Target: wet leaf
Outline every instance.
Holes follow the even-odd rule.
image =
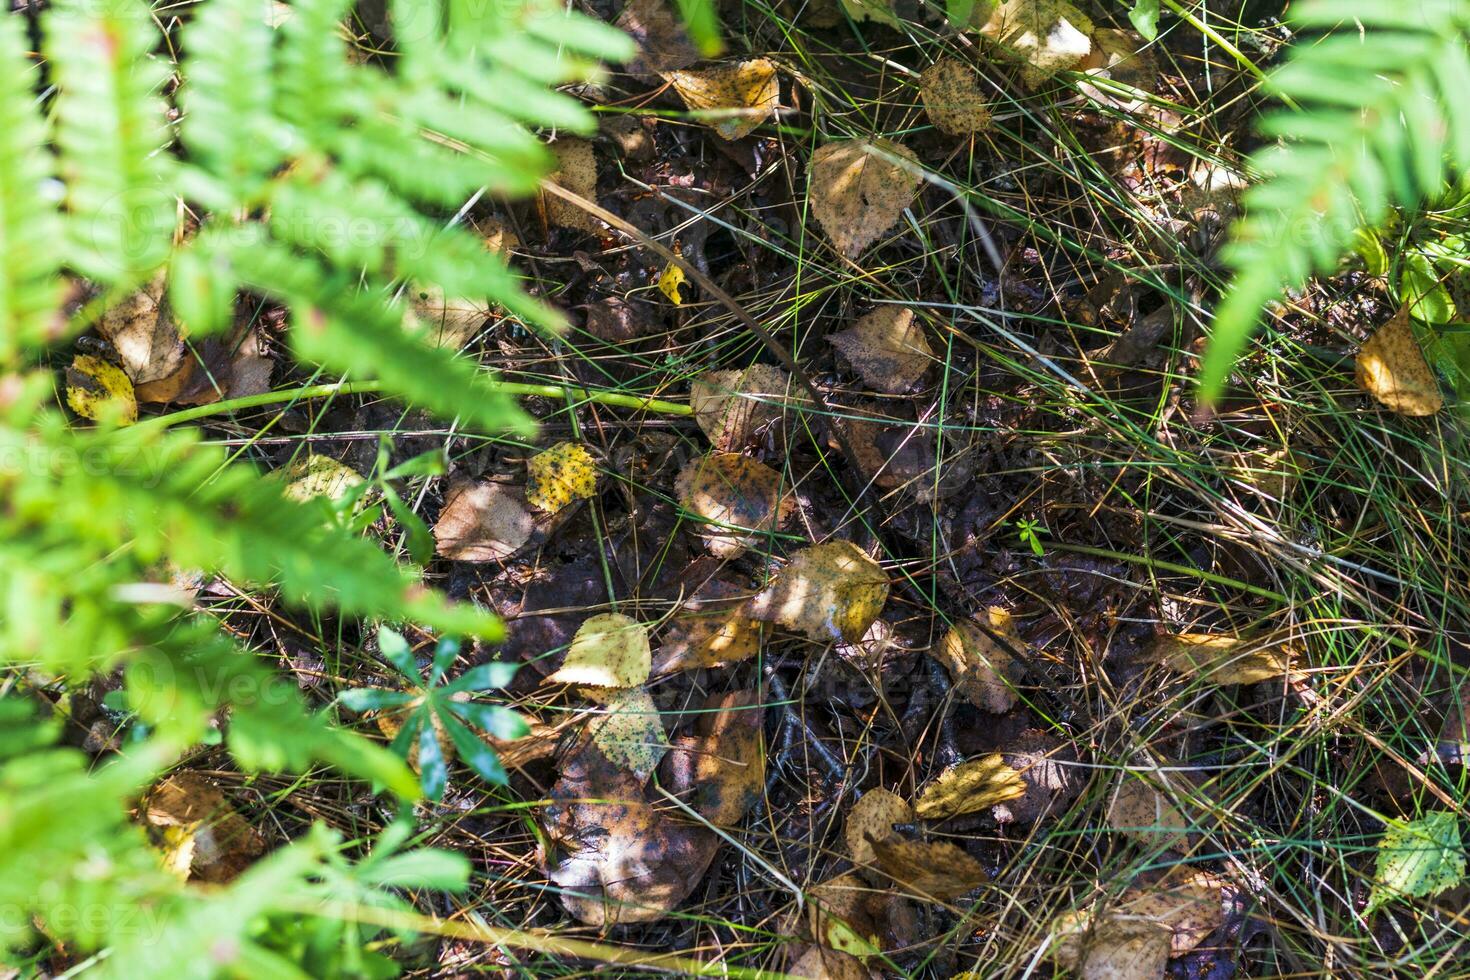
[[[230,336],[211,336],[194,345],[177,370],[162,378],[137,385],[136,394],[140,403],[172,403],[182,405],[203,405],[230,398],[259,394],[269,390],[274,361],[268,354],[264,333],[256,326]]]
[[[1459,816],[1451,811],[1430,811],[1415,821],[1392,821],[1378,845],[1374,884],[1369,898],[1367,911],[1371,912],[1396,899],[1433,896],[1461,883],[1466,878],[1466,854],[1461,842]]]
[[[710,551],[719,557],[732,558],[769,540],[769,532],[778,529],[789,517],[795,505],[781,474],[762,463],[736,453],[714,453],[691,461],[680,472],[674,485],[682,506],[707,523],[699,531]]]
[[[1415,336],[1409,313],[1409,307],[1405,306],[1387,323],[1378,329],[1362,348],[1356,361],[1356,380],[1360,387],[1393,412],[1408,416],[1428,416],[1437,413],[1443,406],[1443,399],[1436,379]]]
[[[766,773],[766,761],[762,735],[764,711],[755,692],[747,690],[709,696],[699,715],[695,733],[677,738],[660,771],[660,782],[713,825],[725,827],[736,826],[763,795]]]
[[[1183,850],[1188,847],[1189,820],[1165,793],[1138,775],[1125,771],[1110,803],[1107,818],[1110,827],[1152,849],[1172,849]]]
[[[920,818],[935,820],[980,811],[996,804],[1022,797],[1027,789],[1027,783],[1018,772],[1006,763],[1001,753],[993,754],[959,764],[947,770],[924,788],[913,807]]]
[[[1228,635],[1191,633],[1161,636],[1153,649],[1154,658],[1168,669],[1197,676],[1214,684],[1251,684],[1283,676],[1290,672],[1293,652],[1288,644],[1244,640]]]
[[[902,145],[885,139],[831,142],[817,149],[812,157],[809,176],[809,199],[811,212],[841,254],[854,258],[892,227],[913,200],[920,181],[918,161],[912,152]]]
[[[277,472],[277,477],[286,483],[282,494],[290,499],[303,502],[316,498],[322,498],[334,502],[340,501],[365,482],[364,478],[352,468],[329,456],[309,451]]]
[[[845,830],[845,836],[849,857],[861,869],[873,865],[876,861],[870,839],[885,839],[893,833],[893,825],[911,823],[914,818],[914,812],[908,803],[897,795],[885,789],[875,788],[866,793],[854,803],[848,814]]]
[[[562,136],[552,146],[558,161],[558,168],[549,178],[553,182],[591,202],[597,202],[597,164],[592,142],[578,137]],[[599,236],[607,228],[602,222],[577,205],[549,194],[542,194],[547,219],[551,224]]]
[[[444,507],[432,530],[438,554],[452,560],[474,562],[504,561],[545,535],[541,528],[545,520],[532,512],[523,489],[507,484],[489,481],[463,481],[452,486],[446,496]]]
[[[859,319],[850,329],[829,335],[827,339],[847,360],[870,387],[878,391],[893,394],[906,393],[914,389],[936,359],[922,330],[914,323],[914,312],[906,307],[881,306]]]
[[[525,499],[534,507],[544,512],[554,514],[576,500],[590,498],[595,495],[598,476],[596,463],[590,452],[581,444],[563,441],[533,456],[528,461],[528,476]]]
[[[780,421],[789,409],[809,404],[788,373],[777,367],[757,364],[742,370],[720,370],[704,372],[691,385],[690,402],[698,424],[717,451],[732,452],[739,451],[754,443],[765,428]]]
[[[852,542],[835,541],[799,550],[766,590],[752,599],[747,610],[752,617],[762,621],[779,623],[804,633],[813,640],[859,642],[880,613],[889,593],[889,580],[883,569]]]
[[[768,59],[759,58],[728,65],[720,65],[705,69],[676,71],[664,75],[665,80],[670,82],[685,104],[698,117],[707,115],[718,135],[727,140],[734,140],[748,135],[774,113],[778,103],[779,89],[775,63]]]
[[[918,897],[941,901],[951,900],[972,890],[991,879],[984,867],[960,847],[945,841],[915,841],[892,835],[885,839],[874,839],[872,844],[877,865],[886,874]]]
[[[990,126],[991,116],[984,93],[979,85],[977,73],[974,68],[954,58],[942,57],[920,74],[920,95],[929,118],[940,131],[951,135],[962,136],[985,130]]]
[[[66,397],[68,405],[81,417],[94,420],[110,414],[122,424],[131,424],[137,420],[137,402],[132,381],[121,368],[95,355],[78,354],[66,371]]]
[[[1021,79],[1029,88],[1036,88],[1058,72],[1076,67],[1089,53],[1094,26],[1090,19],[1067,0],[1003,0],[980,29],[981,33],[1021,62]]]
[[[608,760],[632,773],[641,781],[646,781],[657,768],[669,746],[656,705],[646,688],[638,687],[618,691],[607,700],[604,713],[588,721],[594,742]]]
[[[687,281],[684,271],[678,264],[670,262],[665,267],[660,275],[657,285],[661,293],[676,306],[682,305],[684,301],[680,291]]]
[[[228,882],[249,868],[265,852],[265,841],[261,834],[235,810],[216,786],[196,771],[181,770],[166,777],[150,790],[140,809],[143,821],[163,847],[167,867],[181,878],[216,883]]]
[[[547,683],[571,684],[610,689],[638,687],[648,679],[651,666],[651,652],[647,628],[629,617],[618,613],[602,613],[586,619],[574,636],[561,667],[545,679]]]
[[[187,354],[187,349],[165,301],[166,280],[161,272],[152,282],[107,309],[98,322],[98,331],[112,346],[117,353],[121,366],[136,387],[165,378],[179,370]]]
[[[1022,669],[1009,652],[982,629],[978,621],[966,620],[958,623],[941,640],[936,651],[936,658],[948,671],[959,693],[975,706],[996,714],[1004,713],[1013,707],[1018,699],[1015,689]],[[1017,647],[1021,646],[1009,613],[999,607],[990,607],[985,614],[991,631],[1004,637]]]

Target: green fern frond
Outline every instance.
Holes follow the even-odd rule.
[[[26,57],[22,20],[16,16],[0,16],[0,363],[12,364],[24,348],[43,343],[59,299],[59,256],[55,246],[61,235],[60,220],[48,197],[46,182],[53,176],[45,129],[35,107],[32,83],[33,70]]]
[[[61,172],[66,184],[68,261],[82,274],[105,284],[136,284],[161,265],[166,258],[175,222],[173,202],[164,182],[168,159],[162,149],[170,142],[160,91],[168,71],[150,56],[159,35],[150,9],[143,0],[62,0],[46,17],[46,50],[57,86],[55,139],[61,153]]]
[[[1221,256],[1235,273],[1216,315],[1200,381],[1203,400],[1217,398],[1234,362],[1257,325],[1261,312],[1286,289],[1298,287],[1311,275],[1332,272],[1360,226],[1379,224],[1394,206],[1413,207],[1442,189],[1447,167],[1470,168],[1470,114],[1458,109],[1470,84],[1470,3],[1465,0],[1314,0],[1293,13],[1293,22],[1300,30],[1326,33],[1317,41],[1298,41],[1287,63],[1270,77],[1273,92],[1300,105],[1300,111],[1276,111],[1262,122],[1262,132],[1281,141],[1252,157],[1249,167],[1263,177],[1244,197],[1245,214]]]

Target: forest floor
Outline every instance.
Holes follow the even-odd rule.
[[[490,786],[456,763],[442,802],[420,806],[422,841],[472,858],[476,889],[424,911],[542,937],[526,946],[445,936],[398,951],[410,976],[617,974],[672,954],[716,970],[828,976],[1049,976],[1060,965],[1121,977],[1420,976],[1465,958],[1464,890],[1370,910],[1377,844],[1392,820],[1414,820],[1464,798],[1462,669],[1470,662],[1464,431],[1455,407],[1424,420],[1389,414],[1353,382],[1357,346],[1395,311],[1391,278],[1351,270],[1290,298],[1238,367],[1223,402],[1204,412],[1191,391],[1253,121],[1264,102],[1254,72],[1189,23],[1172,19],[1150,45],[1132,32],[1121,3],[1095,24],[1104,75],[1069,70],[1038,79],[917,10],[901,30],[820,8],[749,1],[722,10],[726,60],[768,59],[735,80],[658,75],[702,64],[660,3],[593,11],[633,30],[641,60],[582,92],[603,123],[593,139],[559,138],[560,183],[616,220],[551,193],[531,202],[473,201],[462,216],[573,324],[560,338],[531,333],[472,302],[419,297],[450,343],[509,381],[566,391],[524,401],[541,426],[529,439],[477,433],[360,393],[197,418],[209,438],[272,470],[321,455],[370,476],[384,435],[391,463],[444,449],[447,474],[398,480],[398,493],[436,534],[425,581],[504,617],[506,643],[465,649],[465,665],[498,658],[524,664],[505,695],[533,725],[530,737],[500,746],[509,784]],[[368,629],[315,620],[215,582],[203,590],[231,628],[325,703],[344,687],[394,684]],[[317,819],[366,837],[392,815],[360,785],[233,774],[222,748],[193,758],[269,842],[288,839]],[[604,612],[631,617],[652,633],[652,671],[612,698],[563,663],[577,629]],[[864,207],[904,191],[882,226],[823,197],[851,175],[812,164],[821,147],[880,138],[891,141]],[[564,442],[586,450],[597,485],[550,515],[525,506],[528,460]],[[776,87],[776,107],[755,120],[695,118],[678,84]],[[936,122],[921,92],[935,63],[963,65],[989,116]],[[1269,67],[1284,37],[1255,3],[1249,21],[1211,20],[1253,67]],[[277,390],[332,381],[282,358],[268,369]],[[385,509],[372,530],[408,561],[413,537]],[[273,357],[279,313],[261,310],[256,356]],[[595,943],[586,959],[546,938]]]

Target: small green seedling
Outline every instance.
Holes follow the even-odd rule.
[[[496,738],[509,741],[523,736],[530,730],[523,717],[504,707],[471,700],[472,694],[506,686],[516,672],[518,665],[495,661],[476,666],[447,684],[444,676],[460,651],[459,641],[446,637],[437,643],[426,681],[404,636],[386,626],[378,628],[379,645],[384,657],[407,682],[408,690],[357,688],[340,691],[337,702],[354,712],[383,711],[400,716],[402,725],[390,748],[405,760],[417,739],[421,784],[428,799],[440,800],[447,785],[448,767],[437,733],[445,732],[460,758],[484,779],[495,784],[506,783],[506,773],[495,752],[466,722]]]
[[[1021,542],[1028,545],[1033,553],[1038,557],[1045,557],[1045,550],[1037,532],[1042,527],[1038,521],[1023,518],[1018,519],[1015,523]]]

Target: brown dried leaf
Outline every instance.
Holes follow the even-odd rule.
[[[1014,743],[1001,753],[1005,763],[1020,774],[1026,785],[1026,792],[1018,798],[998,803],[993,807],[992,814],[999,823],[1030,823],[1049,813],[1063,809],[1081,790],[1085,774],[1076,767],[1077,757],[1072,746],[1039,729],[1028,729],[1015,739]]]
[[[197,772],[182,770],[166,777],[151,789],[140,808],[144,822],[163,844],[167,866],[182,878],[214,883],[230,881],[249,868],[265,851],[265,839],[232,807],[218,788]]]
[[[490,481],[464,481],[453,485],[446,495],[444,507],[433,529],[437,553],[452,560],[474,562],[504,561],[545,535],[542,518],[532,512],[522,488]]]
[[[914,324],[914,312],[907,307],[881,306],[859,319],[851,328],[830,335],[826,338],[848,361],[869,386],[878,391],[893,394],[908,393],[918,384],[936,358],[921,328]]]
[[[675,671],[719,666],[746,660],[760,651],[761,625],[743,614],[742,609],[750,594],[747,590],[713,576],[702,583],[669,622],[662,642],[656,653],[653,674],[658,676]]]
[[[1151,93],[1157,83],[1158,69],[1152,50],[1133,32],[1103,27],[1094,32],[1092,50],[1077,68],[1094,77],[1103,78],[1138,90],[1143,93]],[[1077,87],[1090,97],[1128,112],[1138,111],[1146,104],[1143,98],[1130,98],[1089,82],[1083,82]]]
[[[1195,633],[1160,636],[1153,648],[1152,657],[1169,670],[1196,675],[1214,684],[1252,684],[1290,674],[1294,650],[1286,643],[1250,641],[1227,635]]]
[[[852,542],[834,541],[799,550],[766,590],[753,598],[746,608],[750,616],[764,622],[776,622],[802,632],[813,640],[859,642],[881,611],[889,593],[889,580],[883,569]]]
[[[1433,415],[1443,407],[1443,399],[1436,379],[1415,336],[1409,314],[1410,306],[1406,304],[1390,321],[1382,326],[1363,345],[1356,362],[1356,380],[1359,385],[1387,408],[1396,413],[1416,417]]]
[[[978,82],[977,72],[970,66],[954,58],[942,57],[920,74],[920,94],[929,118],[940,131],[951,135],[962,136],[985,130],[990,126],[991,116],[984,94]]]
[[[786,489],[782,475],[763,463],[735,453],[714,453],[691,461],[680,472],[674,485],[681,505],[706,522],[700,533],[710,551],[721,558],[733,558],[769,539],[768,534],[786,522],[795,506],[795,500]]]
[[[107,309],[98,322],[98,330],[117,352],[121,366],[136,386],[159,380],[175,373],[182,365],[187,352],[178,327],[167,310],[165,273],[160,272],[150,283]]]
[[[1224,922],[1233,891],[1225,880],[1207,872],[1180,870],[1149,885],[1131,887],[1106,908],[1067,913],[1053,922],[1051,956],[1060,967],[1098,978],[1161,978],[1166,960],[1190,952]]]
[[[1185,850],[1188,846],[1189,820],[1165,793],[1135,774],[1125,771],[1110,803],[1107,818],[1110,827],[1152,849],[1156,848]]]
[[[1016,770],[1007,764],[1001,753],[994,754],[962,763],[947,770],[924,788],[914,806],[915,811],[920,818],[935,820],[978,811],[1006,801],[1021,798],[1027,792],[1027,783]]]
[[[766,772],[766,760],[762,736],[764,709],[754,691],[745,690],[710,696],[699,716],[696,734],[678,737],[660,772],[660,782],[711,824],[724,827],[735,826],[763,795]]]
[[[647,628],[629,617],[618,613],[602,613],[585,619],[571,642],[561,667],[546,678],[546,683],[572,684],[604,689],[628,688],[640,686],[648,679],[651,667],[651,652]],[[610,689],[604,696],[614,696]]]
[[[674,71],[663,75],[673,86],[687,107],[698,116],[709,116],[718,135],[727,140],[736,140],[749,134],[774,113],[780,95],[775,63],[768,59],[759,58],[732,64],[715,66],[707,69]]]
[[[920,180],[917,157],[903,145],[885,139],[840,141],[829,143],[816,150],[811,159],[809,196],[811,212],[841,254],[854,258],[897,222],[914,197]],[[897,161],[907,161],[908,167]]]
[[[687,67],[699,59],[699,54],[685,28],[683,20],[672,4],[664,0],[630,0],[615,21],[615,26],[631,36],[638,46],[638,55],[626,68],[631,74],[649,75]]]
[[[1031,89],[1044,83],[1056,73],[1077,66],[1091,51],[1094,26],[1091,20],[1067,0],[1002,0],[980,30],[981,34],[997,44],[1004,51],[1021,62],[1021,79]]]
[[[193,352],[185,358],[177,370],[165,377],[138,385],[137,398],[143,403],[173,403],[183,405],[211,404],[224,398],[234,398],[263,393],[268,390],[274,362],[267,354],[264,334],[257,327],[225,337],[208,337],[193,346]]]
[[[557,156],[558,167],[549,180],[589,201],[597,202],[597,163],[592,143],[579,137],[562,136],[551,147]],[[542,195],[548,222],[552,224],[599,236],[607,228],[604,224],[577,205],[550,194]]]
[[[877,866],[887,875],[919,897],[942,901],[951,900],[990,880],[990,876],[982,865],[961,848],[946,841],[917,841],[905,839],[895,834],[885,838],[871,841]]]
[[[861,870],[875,864],[875,857],[870,839],[885,839],[893,833],[893,825],[913,822],[914,814],[909,804],[897,795],[885,789],[875,788],[866,793],[854,803],[848,815],[845,830],[845,838],[850,858]]]
[[[848,953],[814,944],[805,948],[795,947],[793,951],[794,958],[786,969],[787,975],[815,980],[872,980],[873,974],[863,965],[862,961]],[[799,948],[799,955],[794,955]]]
[[[958,623],[941,640],[936,651],[936,659],[945,666],[960,694],[977,707],[999,715],[1010,710],[1018,700],[1015,689],[1022,668],[1004,647],[983,630],[977,621],[966,620]],[[1007,638],[1015,647],[1021,645],[1008,612],[998,607],[990,607],[986,614],[991,631]]]
[[[1224,879],[1208,872],[1182,870],[1166,877],[1154,885],[1129,889],[1109,911],[1110,918],[1124,917],[1155,922],[1169,930],[1171,937],[1171,956],[1180,956],[1195,948],[1224,921],[1231,890]]]
[[[409,329],[416,331],[433,346],[453,350],[463,349],[490,319],[490,310],[484,303],[464,298],[447,298],[440,286],[426,285],[415,291],[411,312],[407,315]]]
[[[691,385],[690,402],[696,421],[718,452],[739,452],[754,442],[762,429],[781,420],[788,409],[808,404],[788,373],[777,367],[758,364],[742,370],[720,370],[704,372]]]

